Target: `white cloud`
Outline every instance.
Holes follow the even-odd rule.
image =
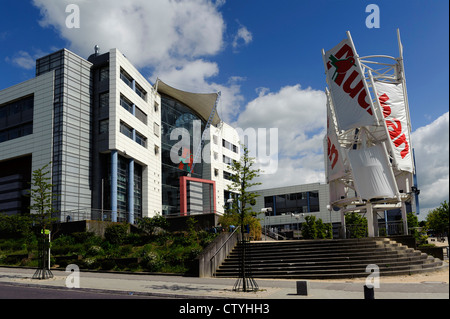
[[[54,27],[64,39],[68,40],[69,49],[86,58],[93,53],[94,45],[99,45],[101,54],[112,48],[118,48],[138,68],[145,69],[151,74],[147,77],[153,82],[158,78],[180,89],[196,92],[207,93],[221,91],[222,96],[218,111],[224,121],[228,121],[235,117],[242,100],[239,77],[231,77],[227,83],[216,84],[212,79],[220,73],[218,64],[207,60],[220,52],[225,47],[223,37],[226,25],[219,10],[225,4],[225,0],[180,0],[176,1],[158,0],[136,0],[132,1],[112,0],[80,1],[66,0],[33,0],[34,5],[40,9],[42,17],[40,24],[44,27]],[[71,3],[78,4],[80,11],[80,28],[67,28],[65,19],[71,14],[65,12],[66,6]]]
[[[119,48],[136,66],[140,67],[159,64],[174,58],[181,59],[189,59],[216,54],[222,49],[225,24],[222,17],[215,4],[207,0],[191,0],[177,1],[155,0],[150,1],[144,0],[126,1],[114,0],[81,1],[65,0],[33,0],[34,5],[40,9],[42,17],[40,24],[45,27],[51,26],[55,27],[62,37],[70,41],[70,49],[85,57],[92,53],[94,45],[98,44],[101,49]],[[66,17],[70,14],[65,12],[66,6],[71,3],[76,3],[80,9],[80,28],[67,28],[66,23]]]
[[[27,52],[23,51],[19,51],[19,52],[12,57],[12,58],[7,57],[6,56],[5,61],[10,62],[15,65],[25,69],[30,70],[34,68],[35,66],[35,61],[31,55]]]
[[[20,51],[10,58],[11,57],[6,57],[4,61],[9,62],[19,67],[27,70],[31,70],[35,68],[35,60],[47,54],[40,50],[33,50],[36,52],[33,54],[29,54],[31,53],[21,50]]]
[[[256,129],[261,128],[278,128],[278,167],[275,173],[263,175],[258,179],[264,183],[260,187],[271,187],[301,184],[305,183],[324,182],[323,138],[326,126],[326,98],[323,91],[314,90],[310,88],[302,89],[300,85],[282,87],[279,92],[271,93],[265,88],[259,90],[259,96],[248,104],[233,126],[244,129],[251,128]],[[258,154],[250,154],[250,155],[258,160]]]
[[[322,152],[322,139],[325,133],[326,117],[326,98],[323,91],[314,90],[310,88],[303,89],[298,84],[294,86],[288,86],[281,88],[279,92],[275,93],[271,93],[266,89],[260,90],[257,98],[248,103],[245,109],[240,115],[235,125],[244,129],[248,127],[259,128],[267,128],[276,127],[279,131],[279,149],[282,156],[297,156],[312,152]]]
[[[248,45],[252,40],[253,38],[252,34],[246,27],[241,25],[237,33],[234,38],[232,45],[234,49],[236,49],[240,46],[244,45]]]
[[[424,219],[428,211],[437,207],[445,200],[449,201],[449,111],[431,123],[414,131],[411,138],[415,154],[418,184],[420,191],[419,200],[421,212],[419,219]]]

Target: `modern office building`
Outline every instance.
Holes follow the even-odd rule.
[[[340,222],[340,215],[334,212],[329,210],[329,189],[327,184],[314,183],[308,184],[257,190],[258,195],[254,209],[255,212],[261,212],[258,216],[264,229],[270,229],[279,233],[290,233],[292,236],[292,230],[301,230],[301,224],[305,222],[305,217],[311,215],[321,219],[325,223],[332,223],[336,233]]]
[[[119,50],[113,49],[101,55],[97,50],[87,60],[65,49],[36,60],[36,77],[0,91],[0,212],[8,214],[28,213],[29,199],[26,195],[31,179],[31,172],[49,163],[54,193],[58,194],[55,206],[62,220],[97,219],[125,220],[132,223],[138,218],[157,214],[172,215],[223,213],[223,206],[228,194],[226,190],[230,173],[226,165],[239,157],[239,137],[236,131],[221,120],[215,108],[220,94],[201,94],[181,91],[161,81],[151,85]],[[188,136],[184,139],[181,133],[187,132]]]

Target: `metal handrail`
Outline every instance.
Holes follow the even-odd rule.
[[[215,273],[213,265],[213,258],[214,260],[216,256],[228,242],[233,236],[240,227],[241,226],[237,226],[233,231],[220,247],[218,248],[214,254],[210,259],[211,270],[211,274],[215,276]]]
[[[271,238],[278,240],[279,240],[279,236],[280,237],[284,240],[288,240],[286,239],[288,238],[278,233],[273,232],[269,230],[263,229],[264,235],[266,236],[271,235],[276,236],[276,238],[272,237]]]

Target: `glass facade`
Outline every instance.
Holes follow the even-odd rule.
[[[34,96],[29,96],[13,102],[0,106],[0,143],[24,136],[29,135],[33,133],[33,118],[34,100]]]
[[[12,215],[19,214],[25,214],[29,213],[30,197],[27,196],[30,185],[32,173],[31,171],[32,159],[31,155],[1,162],[0,163],[0,214]]]
[[[117,194],[117,198],[118,220],[127,220],[128,204],[129,195],[128,191],[129,177],[128,179],[129,169],[129,159],[118,155]],[[133,187],[134,205],[134,219],[142,217],[142,173],[143,169],[142,166],[134,162],[134,183]],[[101,159],[101,164],[104,169],[101,173],[105,184],[105,190],[110,190],[111,186],[111,158],[110,154],[102,154]],[[103,195],[103,205],[106,210],[111,210],[111,202],[110,191],[105,191]]]
[[[187,176],[190,172],[192,177],[198,178],[202,178],[202,163],[196,163],[193,173],[191,170],[192,159],[194,155],[194,122],[198,120],[201,125],[201,132],[203,132],[206,122],[187,106],[180,102],[166,95],[161,95],[161,101],[162,105],[161,110],[161,136],[162,158],[162,195],[163,215],[176,214],[180,214],[180,200],[179,195],[180,183],[179,178],[182,176]],[[178,153],[180,161],[174,163],[171,159],[170,153],[172,148],[180,141],[180,136],[175,140],[170,139],[171,132],[177,128],[182,128],[188,131],[190,139],[189,149],[179,148]]]
[[[268,212],[267,215],[275,216],[288,214],[292,213],[296,214],[301,213],[320,212],[319,199],[319,191],[309,191],[307,192],[303,192],[277,195],[269,196],[264,197],[264,207],[269,208],[267,207],[272,207],[272,212]]]

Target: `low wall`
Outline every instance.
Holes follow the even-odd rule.
[[[212,277],[215,270],[225,259],[234,247],[236,246],[238,238],[238,232],[231,233],[227,232],[220,234],[212,243],[205,248],[201,254],[195,259],[196,265],[195,269],[198,269],[198,273],[191,274],[198,277]],[[211,259],[221,246],[222,248],[213,259],[211,263]]]
[[[66,235],[77,232],[91,232],[98,236],[104,237],[105,229],[111,225],[116,224],[115,222],[104,221],[88,220],[84,220],[80,221],[66,222],[56,224],[52,227],[54,227],[52,231],[56,236]]]
[[[420,247],[420,246],[416,249],[424,253],[425,253],[439,259],[444,260],[444,256],[443,247]]]
[[[195,214],[183,216],[168,216],[167,221],[169,222],[169,226],[168,231],[184,231],[188,230],[187,220],[192,217],[198,222],[195,225],[196,230],[201,230],[210,229],[214,227],[218,224],[218,220],[220,215],[213,213],[206,214],[201,214],[195,215]]]

